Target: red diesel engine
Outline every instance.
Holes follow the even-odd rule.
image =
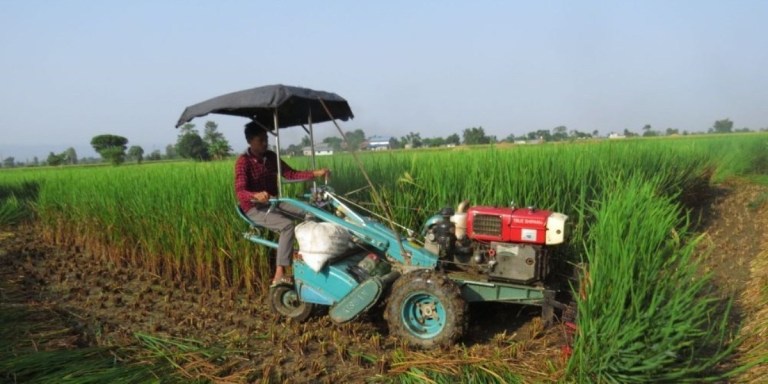
[[[504,208],[479,206],[469,208],[466,215],[466,224],[467,236],[471,239],[483,241],[512,242],[535,244],[546,244],[550,245],[559,244],[564,241],[565,223],[565,215],[545,210],[539,210],[532,208]]]
[[[479,206],[467,209],[460,205],[458,211],[455,215],[451,209],[441,211],[442,220],[438,220],[427,232],[425,239],[425,247],[437,253],[449,268],[479,272],[487,275],[489,279],[531,284],[543,280],[549,274],[549,259],[550,247],[565,242],[567,216],[560,213],[532,208],[514,208]]]

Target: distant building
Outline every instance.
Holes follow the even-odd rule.
[[[613,132],[611,132],[608,136],[609,139],[622,139],[626,138],[626,136]]]
[[[366,147],[367,150],[386,150],[390,149],[390,143],[391,137],[383,136],[373,136],[368,139]]]
[[[514,141],[514,144],[540,144],[544,143],[544,138],[541,136],[538,137],[534,139],[525,140],[527,139],[518,139]]]
[[[334,152],[332,147],[326,144],[318,144],[316,145],[315,146],[315,154],[319,156],[328,155],[332,155]],[[312,152],[311,151],[311,147],[307,146],[302,149],[304,156],[311,156]]]

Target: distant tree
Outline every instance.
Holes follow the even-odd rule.
[[[574,130],[570,132],[570,138],[573,139],[584,139],[592,137],[593,136],[589,133],[583,132],[576,130]]]
[[[210,120],[205,123],[203,139],[210,144],[211,143],[224,138],[222,133],[218,132],[218,126],[216,122]]]
[[[147,156],[147,160],[153,161],[157,161],[162,159],[161,151],[159,150],[154,150]]]
[[[108,159],[112,165],[116,166],[124,163],[126,159],[126,154],[124,149],[117,147],[112,147],[104,150],[100,153],[103,159]]]
[[[389,148],[392,149],[398,149],[402,148],[402,146],[401,142],[397,139],[393,137],[389,139]]]
[[[599,132],[598,130],[594,130],[592,133],[592,137],[597,137],[599,136]]]
[[[487,144],[491,142],[490,138],[486,135],[482,127],[471,127],[473,128],[468,128],[463,131],[463,143],[466,145],[483,144]]]
[[[729,119],[725,119],[721,120],[717,120],[714,124],[712,128],[710,128],[710,132],[719,133],[728,133],[732,132],[733,124],[733,122]]]
[[[567,139],[568,137],[567,131],[567,127],[565,126],[558,126],[558,127],[553,128],[552,141],[563,141]]]
[[[15,158],[13,157],[8,157],[3,160],[3,167],[6,168],[13,168],[15,165]]]
[[[352,151],[361,149],[361,145],[366,141],[366,137],[364,131],[360,129],[350,132],[346,132],[345,136],[347,144],[347,150]]]
[[[214,142],[208,146],[209,151],[212,158],[220,160],[226,158],[231,154],[232,148],[226,140],[220,140]]]
[[[33,158],[32,165],[34,166],[38,166],[39,164],[39,160],[37,156],[34,156]]]
[[[650,124],[647,124],[642,127],[643,132],[642,136],[645,137],[651,137],[658,136],[658,132],[654,131],[651,126]]]
[[[292,144],[293,145],[289,145],[287,149],[285,150],[285,154],[293,156],[303,155],[303,149],[304,147],[300,145]]]
[[[165,149],[165,154],[166,158],[171,159],[173,159],[177,157],[177,153],[175,145],[171,144],[168,144]]]
[[[734,132],[743,133],[751,132],[751,130],[747,127],[742,127],[744,128],[735,129]]]
[[[311,146],[312,143],[310,138],[308,135],[304,135],[306,136],[302,137],[300,145],[303,147],[307,147]]]
[[[339,137],[333,136],[329,136],[331,137],[327,137],[321,141],[331,147],[334,151],[340,151],[342,147],[342,139]]]
[[[628,130],[629,129],[624,129],[624,133],[623,133],[625,137],[632,137],[637,136],[639,135],[633,132]]]
[[[46,164],[50,166],[57,166],[63,164],[65,160],[63,156],[61,154],[57,155],[52,152],[50,152],[46,161]]]
[[[538,131],[530,132],[526,135],[528,140],[535,140],[552,141],[552,135],[550,131],[548,130],[536,130]]]
[[[78,158],[75,149],[72,147],[68,147],[62,154],[64,158],[64,161],[68,164],[77,164],[78,162]]]
[[[436,137],[432,138],[426,138],[422,140],[422,146],[427,147],[440,147],[446,145],[446,141],[444,138],[440,137]]]
[[[679,134],[679,130],[678,129],[668,128],[666,130],[666,135],[668,136],[677,135]]]
[[[458,134],[455,133],[447,137],[446,138],[446,144],[450,145],[451,144],[456,145],[460,145],[461,141],[461,140]]]
[[[144,152],[143,148],[140,146],[134,145],[129,148],[127,154],[130,159],[134,160],[139,164],[141,164],[143,160],[143,156]]]
[[[179,127],[179,138],[187,134],[195,134],[199,135],[199,133],[196,128],[195,124],[189,123],[187,123]]]
[[[228,157],[232,149],[232,148],[222,133],[217,131],[218,125],[212,121],[206,121],[203,140],[208,146],[209,153],[213,159],[222,159]]]
[[[420,133],[414,132],[410,132],[401,138],[402,147],[407,148],[417,148],[422,146],[422,141]]]
[[[503,142],[514,143],[515,139],[515,135],[512,133],[510,134],[502,140]]]
[[[180,136],[176,146],[176,150],[179,156],[199,161],[205,161],[210,160],[210,155],[208,151],[208,147],[199,134],[192,132]]]
[[[92,138],[91,144],[95,151],[99,153],[104,160],[108,160],[114,165],[118,165],[124,162],[125,156],[126,144],[128,143],[128,139],[121,136],[108,134],[104,135],[99,135]]]

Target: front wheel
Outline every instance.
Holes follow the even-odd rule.
[[[301,301],[293,285],[285,284],[280,284],[270,289],[269,293],[271,306],[274,311],[297,322],[304,322],[310,317],[314,309],[314,304]]]
[[[466,320],[468,309],[466,302],[461,297],[459,287],[443,274],[430,270],[420,270],[403,275],[393,285],[385,313],[385,317],[389,325],[390,333],[401,338],[411,345],[427,348],[454,344],[463,334],[466,327]]]

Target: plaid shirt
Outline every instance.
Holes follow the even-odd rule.
[[[252,201],[253,195],[258,192],[267,191],[270,196],[277,196],[278,192],[277,176],[277,156],[275,152],[268,150],[262,158],[258,158],[252,155],[250,150],[246,150],[237,160],[235,164],[235,192],[241,209],[246,212],[252,208],[261,206],[263,205]],[[312,171],[297,171],[293,169],[281,160],[281,169],[284,178],[292,180],[312,179],[314,176]]]

